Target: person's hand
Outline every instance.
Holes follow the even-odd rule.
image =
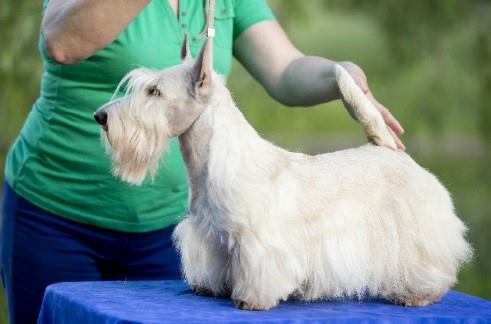
[[[348,72],[352,76],[356,83],[367,97],[370,101],[380,113],[389,129],[397,145],[398,149],[405,150],[405,147],[399,137],[404,133],[404,129],[388,109],[376,100],[373,95],[369,88],[367,83],[367,79],[365,74],[361,68],[355,64],[351,62],[342,62],[341,64]]]

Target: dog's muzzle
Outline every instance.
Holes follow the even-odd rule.
[[[94,114],[94,118],[99,125],[101,125],[104,130],[107,131],[107,112],[103,110],[99,110]]]

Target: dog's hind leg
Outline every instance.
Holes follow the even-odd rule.
[[[174,242],[180,253],[183,272],[186,282],[190,285],[193,292],[199,295],[212,296],[228,296],[230,295],[228,286],[226,282],[227,268],[227,251],[218,244],[217,239],[208,233],[204,233],[190,216],[178,224],[173,235]]]

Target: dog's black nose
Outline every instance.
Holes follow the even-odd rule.
[[[94,118],[98,124],[99,124],[104,127],[108,126],[107,125],[107,112],[103,110],[100,110],[94,114]]]

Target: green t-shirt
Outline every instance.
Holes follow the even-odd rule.
[[[167,0],[152,0],[111,44],[78,65],[60,65],[49,59],[46,53],[42,36],[39,45],[44,64],[40,96],[34,104],[22,130],[9,152],[6,164],[6,179],[18,194],[40,207],[57,215],[83,223],[126,232],[146,232],[175,224],[187,210],[188,190],[185,170],[177,139],[171,141],[170,150],[161,160],[158,174],[153,181],[148,181],[141,186],[131,186],[112,176],[110,172],[110,161],[100,142],[100,129],[93,119],[95,110],[110,99],[118,83],[127,72],[138,67],[163,68],[180,63],[180,49],[185,33],[189,33],[191,40],[190,47],[193,55],[197,55],[204,40],[193,39],[205,28],[204,0],[179,0],[179,18],[175,15]],[[228,75],[231,69],[233,40],[254,23],[274,18],[265,0],[216,0],[215,14],[214,67],[221,74]]]

